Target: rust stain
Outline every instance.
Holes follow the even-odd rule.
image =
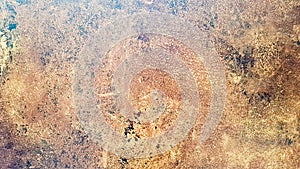
[[[107,6],[93,1],[86,4],[79,2],[70,3],[63,1],[57,4],[34,1],[21,4],[17,2],[5,4],[10,11],[1,10],[1,23],[13,18],[18,22],[18,42],[12,49],[3,44],[1,50],[12,51],[12,61],[0,66],[6,71],[0,77],[0,166],[4,168],[299,168],[299,137],[300,111],[299,71],[300,67],[299,44],[299,2],[294,0],[282,1],[249,1],[235,3],[226,1],[217,1],[213,3],[201,1],[198,6],[193,6],[193,1],[186,4],[173,1],[167,4],[159,1],[142,1],[139,7],[128,7],[118,1]],[[204,67],[193,51],[174,39],[162,35],[144,34],[120,43],[118,47],[111,50],[107,57],[102,60],[103,67],[99,69],[98,74],[94,83],[98,91],[97,100],[107,103],[98,109],[113,110],[114,90],[109,87],[114,69],[123,62],[130,53],[139,49],[162,48],[179,57],[193,73],[201,99],[201,112],[194,126],[183,141],[165,153],[147,158],[127,159],[105,151],[85,132],[77,118],[73,103],[72,85],[74,74],[73,68],[85,39],[109,22],[115,14],[126,15],[136,9],[146,12],[153,10],[178,16],[195,24],[195,29],[206,32],[215,39],[214,44],[220,60],[224,63],[226,71],[226,106],[220,123],[212,135],[202,144],[198,144],[198,139],[210,105],[210,96],[209,78]],[[181,104],[180,91],[173,77],[167,73],[160,70],[148,69],[141,72],[133,78],[129,93],[134,107],[144,113],[142,109],[149,109],[153,90],[158,89],[164,93],[157,96],[166,100],[167,109],[176,113],[161,116],[153,123],[138,125],[117,114],[116,110],[105,114],[108,123],[112,125],[116,131],[143,138],[156,136],[172,125],[177,117],[176,111]],[[1,25],[1,30],[8,30],[7,23]]]

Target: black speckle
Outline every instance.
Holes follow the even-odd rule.
[[[58,158],[54,158],[53,161],[55,169],[58,165],[59,161],[59,160],[56,159]]]
[[[111,114],[115,114],[115,111],[111,110],[108,110],[108,113]]]
[[[256,104],[260,102],[264,104],[270,103],[273,98],[273,96],[266,92],[257,92],[259,93],[251,94],[249,97],[249,101],[248,99],[249,104],[255,105]]]
[[[22,128],[22,129],[24,133],[27,133],[28,129],[25,127]]]
[[[244,75],[244,76],[249,75],[251,74],[251,70],[250,72],[249,68],[254,66],[255,61],[253,57],[253,53],[254,47],[250,46],[245,47],[242,51],[241,54],[238,49],[236,49],[225,41],[221,39],[220,39],[215,43],[218,45],[220,45],[221,46],[217,48],[220,56],[225,62],[226,66],[231,72],[236,74],[239,75]]]
[[[259,99],[260,101],[267,100],[265,101],[270,102],[271,98],[270,100],[271,96],[269,93],[264,92],[262,93],[257,94],[259,95]]]
[[[128,160],[125,158],[120,158],[119,161],[119,163],[124,165],[127,164],[128,164]]]
[[[25,154],[25,151],[23,150],[18,150],[17,152],[16,150],[16,155],[19,156],[21,156]]]
[[[251,24],[247,22],[246,23],[245,21],[244,26],[246,29],[250,29],[251,28]]]
[[[210,25],[213,29],[215,26],[213,21],[210,21]]]
[[[28,168],[33,165],[31,163],[31,162],[27,160],[26,165],[27,169]]]
[[[139,134],[138,136],[137,134],[134,138],[135,141],[138,141],[140,138]]]
[[[215,21],[216,20],[218,19],[218,15],[216,13],[214,16]]]
[[[209,28],[207,24],[203,24],[204,31],[205,30],[209,30]]]
[[[8,166],[8,168],[17,169],[24,168],[23,164],[25,163],[20,159],[18,158],[16,159],[14,159],[12,163]]]
[[[125,136],[128,136],[128,134],[132,134],[134,131],[133,122],[130,122],[129,126],[125,128],[125,133],[124,131]]]
[[[11,51],[9,51],[9,61],[12,62],[13,61],[13,57]]]
[[[7,42],[6,40],[6,46],[9,48],[13,48],[13,44],[12,41],[8,40]]]
[[[69,164],[65,164],[65,168],[70,168],[71,166]]]
[[[47,51],[43,54],[46,56],[50,56],[51,58],[52,52],[53,51]]]
[[[290,145],[293,143],[293,140],[289,139],[291,138],[286,138],[285,143],[285,144],[289,146]]]
[[[246,96],[247,96],[247,91],[243,89],[242,92],[243,95]]]
[[[88,154],[85,154],[84,157],[84,159],[89,159],[90,158]]]
[[[149,42],[150,41],[149,37],[148,37],[144,34],[140,34],[142,35],[139,35],[137,39],[144,42]]]
[[[14,144],[13,142],[8,142],[10,143],[7,143],[5,147],[6,149],[10,149],[13,148]]]
[[[77,145],[82,145],[87,142],[88,135],[87,135],[83,133],[79,130],[74,130],[76,131],[72,131],[71,134],[74,135],[74,144]]]
[[[138,112],[134,114],[138,117],[140,117],[141,113],[141,111],[138,111]]]
[[[44,57],[40,57],[40,60],[43,66],[45,66],[50,63],[50,60],[49,59]]]
[[[58,99],[59,98],[55,97],[51,99],[52,103],[56,106],[58,105]]]

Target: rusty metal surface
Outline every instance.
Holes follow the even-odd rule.
[[[218,0],[208,1],[164,0],[120,0],[102,1],[58,0],[50,1],[18,0],[16,1],[0,1],[0,83],[0,168],[177,168],[299,168],[300,92],[299,78],[300,60],[300,4],[297,0],[275,1],[260,0],[234,1]]]

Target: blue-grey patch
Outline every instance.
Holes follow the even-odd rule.
[[[17,0],[15,1],[21,5],[24,5],[31,4],[31,0]]]
[[[8,26],[8,30],[10,31],[17,28],[17,23],[10,23]]]
[[[54,4],[59,5],[59,4],[70,3],[77,3],[81,1],[79,0],[54,0]]]
[[[113,9],[123,9],[123,5],[121,4],[120,0],[111,0],[108,5]]]
[[[171,10],[171,14],[173,15],[177,15],[179,11],[179,10],[183,10],[186,11],[187,9],[187,4],[186,0],[170,0],[172,1],[168,1],[169,7]]]

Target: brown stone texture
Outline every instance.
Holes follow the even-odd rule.
[[[296,0],[168,0],[112,0],[108,1],[86,0],[55,0],[51,1],[29,0],[2,0],[0,4],[0,154],[0,168],[105,168],[109,169],[134,168],[256,168],[300,168],[300,13],[300,1]],[[86,132],[77,116],[74,101],[73,81],[77,74],[74,68],[82,54],[81,50],[85,47],[85,42],[108,24],[121,16],[125,17],[138,13],[150,13],[153,12],[170,15],[190,22],[195,30],[207,34],[217,53],[218,58],[224,66],[226,77],[226,100],[221,119],[217,127],[207,140],[200,144],[199,139],[211,98],[206,97],[212,92],[208,80],[208,76],[202,64],[191,50],[170,37],[159,35],[145,34],[138,37],[130,37],[111,50],[103,61],[111,66],[100,67],[94,82],[97,90],[97,99],[101,104],[97,107],[108,112],[104,115],[109,125],[127,137],[135,139],[153,137],[160,134],[174,125],[181,105],[185,101],[180,98],[180,90],[173,77],[164,71],[156,69],[146,69],[135,76],[131,82],[129,96],[132,105],[141,113],[149,113],[152,102],[157,107],[161,105],[160,100],[164,100],[167,112],[152,122],[140,124],[129,120],[114,110],[113,93],[109,93],[113,68],[117,66],[127,54],[136,50],[160,47],[181,58],[193,73],[199,91],[201,109],[204,113],[199,115],[194,126],[188,131],[185,139],[169,150],[158,155],[140,158],[128,158],[119,156],[105,149]],[[159,92],[153,94],[153,89]]]

